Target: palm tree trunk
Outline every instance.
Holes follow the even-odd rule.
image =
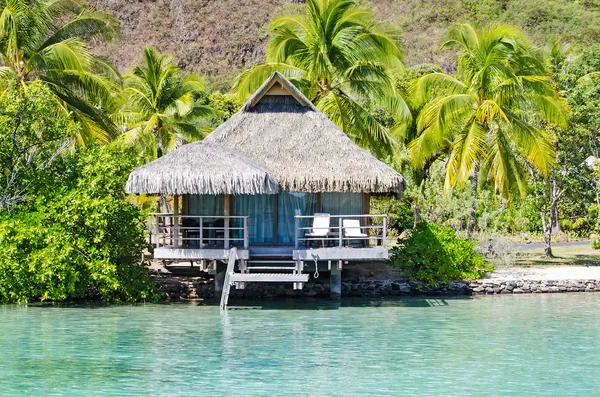
[[[544,253],[547,258],[554,258],[551,245],[552,230],[551,223],[547,221],[547,212],[546,205],[543,205],[540,210],[540,214],[541,218],[544,237]]]
[[[568,238],[562,229],[559,220],[558,202],[559,202],[560,195],[556,180],[552,178],[551,185],[551,194],[550,221],[550,225],[552,230],[552,234],[559,237],[561,241],[568,241]]]
[[[153,129],[153,133],[156,139],[156,146],[157,158],[163,157],[164,153],[164,143],[162,139],[162,134],[161,136],[160,131],[162,124],[159,120],[159,122]],[[159,204],[160,212],[165,213],[169,213],[169,207],[167,201],[166,196],[160,194]]]
[[[438,156],[436,155],[426,161],[423,167],[423,177],[419,188],[424,200],[424,196],[425,186],[427,182],[430,177],[431,172],[431,168],[435,161],[437,160]],[[421,212],[421,199],[417,198],[413,204],[413,219],[414,221],[413,228],[416,228],[416,225],[422,221]]]
[[[561,226],[559,222],[559,216],[557,203],[553,203],[552,207],[551,208],[551,225],[553,234],[560,234],[563,232]]]
[[[477,190],[478,186],[478,180],[479,166],[476,166],[473,171],[473,174],[471,182],[471,206],[467,228],[467,237],[472,238],[475,226]]]
[[[163,156],[164,152],[164,144],[162,139],[162,135],[160,133],[160,125],[158,125],[153,128],[153,133],[156,139],[156,146],[157,158],[159,158]]]

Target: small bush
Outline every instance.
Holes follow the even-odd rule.
[[[593,249],[600,250],[600,236],[593,235],[591,240],[591,244]]]
[[[411,279],[432,283],[466,279],[479,279],[488,271],[493,271],[493,266],[487,264],[481,255],[475,251],[475,245],[471,240],[459,238],[451,227],[446,226],[442,227],[421,221],[406,240],[399,240],[399,246],[392,249],[391,261],[394,266],[400,269]]]

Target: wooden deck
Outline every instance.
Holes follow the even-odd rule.
[[[389,254],[387,247],[379,246],[360,248],[346,247],[330,247],[311,249],[295,249],[293,252],[293,260],[313,261],[317,258],[317,261],[332,260],[342,260],[346,261],[351,260],[388,260]]]
[[[311,228],[299,226],[303,223],[310,223],[311,216],[297,216],[294,243],[285,245],[251,244],[248,231],[248,217],[206,217],[169,214],[152,214],[149,223],[149,239],[153,248],[154,259],[168,260],[197,261],[228,260],[231,248],[236,247],[236,260],[246,263],[258,265],[267,263],[274,266],[279,262],[384,260],[390,256],[387,247],[387,220],[385,215],[342,215],[330,216],[338,224],[330,227],[326,235],[315,238],[308,238],[304,235]],[[352,219],[361,220],[362,224],[360,228],[365,237],[354,237],[348,234],[343,226],[343,219]],[[377,218],[384,220],[378,224],[367,224],[366,220]],[[298,268],[303,268],[299,262]]]

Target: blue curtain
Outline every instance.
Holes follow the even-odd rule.
[[[218,216],[222,217],[224,214],[224,195],[190,195],[189,200],[189,215],[204,216]]]
[[[362,214],[362,193],[322,193],[321,204],[322,212],[331,214],[332,215],[358,215]],[[332,218],[331,222],[331,226],[338,226],[338,219]]]
[[[295,240],[295,215],[313,215],[317,209],[318,199],[318,194],[293,192],[281,192],[278,196],[278,220],[277,231],[278,243],[293,243]],[[300,222],[301,227],[306,227],[311,224],[310,219],[304,219]]]
[[[274,199],[272,195],[239,195],[233,197],[234,209],[233,216],[248,216],[249,240],[250,243],[272,243],[274,240]]]

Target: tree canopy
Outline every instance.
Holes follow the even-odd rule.
[[[506,25],[498,25],[478,30],[467,23],[453,28],[442,48],[456,48],[459,52],[457,74],[433,73],[424,76],[416,81],[414,92],[417,102],[425,103],[417,121],[418,135],[409,145],[412,160],[415,166],[420,166],[441,150],[448,149],[449,155],[446,170],[446,187],[464,184],[474,170],[480,167],[485,176],[494,182],[496,189],[506,198],[514,187],[524,194],[528,175],[528,167],[534,167],[543,177],[548,176],[555,163],[555,153],[552,136],[545,127],[549,124],[566,128],[568,111],[566,105],[556,92],[550,71],[541,52],[531,45],[519,31]]]
[[[123,104],[115,118],[122,123],[125,130],[125,140],[135,143],[153,158],[160,157],[167,151],[177,147],[184,143],[200,139],[211,130],[206,118],[215,115],[209,106],[199,104],[195,96],[206,88],[205,82],[199,75],[192,73],[181,74],[169,56],[158,54],[153,48],[147,47],[144,51],[144,60],[142,64],[135,67],[131,73],[124,76]]]
[[[399,43],[399,31],[388,24],[378,21],[373,14],[363,3],[353,0],[308,0],[303,10],[290,9],[273,18],[269,26],[271,33],[267,49],[266,62],[251,68],[238,76],[232,87],[242,99],[254,91],[275,71],[282,73],[301,89],[314,104],[359,144],[379,152],[391,151],[396,145],[395,132],[411,115],[408,107],[394,87],[394,73],[402,69],[402,53]],[[389,130],[369,111],[368,102],[383,107],[398,116],[399,124]]]
[[[33,81],[39,80],[44,82],[54,94],[58,107],[83,127],[77,137],[80,144],[95,138],[105,143],[116,134],[116,130],[104,110],[111,106],[111,102],[117,92],[118,75],[111,65],[92,54],[87,45],[88,41],[109,39],[114,35],[118,26],[117,20],[104,12],[95,10],[76,0],[0,0],[0,89],[4,90],[11,85],[20,85],[25,87]]]

